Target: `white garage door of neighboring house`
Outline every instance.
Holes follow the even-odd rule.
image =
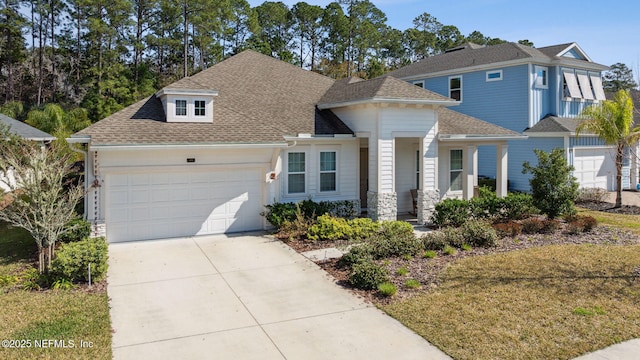
[[[255,169],[231,169],[207,171],[130,173],[126,174],[109,174],[106,178],[106,219],[107,241],[113,242],[225,233],[261,229],[263,224],[260,214],[262,210],[263,179],[262,170]]]
[[[577,178],[581,188],[603,188],[611,191],[615,190],[615,178],[616,174],[615,161],[615,149],[611,148],[594,148],[586,149],[574,149],[574,176]]]

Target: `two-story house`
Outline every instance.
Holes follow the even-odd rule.
[[[534,149],[550,150],[559,147],[565,150],[568,162],[575,167],[574,175],[578,178],[581,187],[597,187],[615,190],[615,150],[593,135],[582,133],[576,137],[576,128],[580,112],[588,106],[606,99],[600,73],[609,67],[596,63],[575,43],[571,43],[538,48],[534,48],[515,43],[507,43],[491,46],[484,46],[469,43],[394,71],[390,75],[459,101],[456,111],[475,117],[529,136],[526,141],[509,141],[509,172],[510,189],[524,191],[529,190],[528,175],[522,174],[522,162],[527,161],[536,164]],[[490,176],[495,173],[494,153],[496,148],[480,147],[478,151],[480,175]],[[631,166],[627,160],[624,169],[623,186],[635,188],[637,181],[637,171],[630,171]]]

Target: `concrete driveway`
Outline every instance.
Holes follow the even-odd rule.
[[[317,266],[282,243],[260,234],[244,234],[236,236],[215,236],[113,244],[109,248],[108,294],[110,298],[113,333],[113,353],[115,359],[305,359],[448,359],[446,355],[395,320],[335,284],[331,277]]]

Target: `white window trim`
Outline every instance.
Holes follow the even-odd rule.
[[[318,172],[317,179],[317,188],[318,193],[325,194],[333,194],[338,193],[339,189],[339,151],[336,149],[320,149],[317,154],[318,154],[317,163]],[[335,153],[335,170],[331,171],[321,171],[321,152],[331,152]],[[323,191],[321,188],[321,173],[335,173],[335,190],[327,190]]]
[[[189,112],[188,111],[189,106],[188,105],[188,100],[184,99],[175,99],[174,105],[175,107],[174,115],[177,117],[187,117]],[[185,111],[184,115],[179,115],[178,112],[178,103],[179,101],[183,101],[185,105]]]
[[[463,193],[464,187],[464,158],[465,154],[464,149],[458,148],[451,148],[449,149],[448,168],[448,188],[449,192],[456,194],[461,193]],[[455,150],[461,151],[462,155],[462,167],[459,169],[452,169],[451,165],[452,159],[451,155],[452,151],[457,151]],[[453,171],[460,172],[463,177],[462,182],[463,180],[462,189],[458,190],[456,190],[452,189],[452,178],[451,174]]]
[[[548,89],[549,87],[549,71],[548,67],[536,65],[534,66],[535,78],[535,87],[537,88],[544,89]],[[544,71],[545,73],[545,80],[546,84],[542,84],[542,78],[538,76],[539,71]]]
[[[424,89],[425,87],[425,82],[424,80],[421,80],[417,81],[412,81],[412,84],[420,87]]]
[[[284,163],[286,167],[285,176],[286,178],[284,182],[285,184],[285,189],[284,193],[288,196],[299,196],[308,194],[308,178],[309,162],[309,158],[308,151],[303,151],[297,150],[299,151],[292,151],[286,152]],[[304,172],[295,172],[291,173],[289,170],[289,153],[305,153],[305,167]],[[292,193],[289,192],[289,174],[304,174],[304,192],[300,192]]]
[[[207,101],[203,99],[194,99],[193,104],[194,110],[193,108],[193,113],[194,117],[203,117],[207,116]],[[204,110],[204,115],[197,115],[196,112],[197,107],[196,106],[196,102],[197,102],[199,101],[203,102],[203,106],[202,110]]]
[[[490,71],[486,71],[486,82],[500,81],[503,80],[503,70],[492,70]],[[496,78],[490,78],[490,74],[495,74],[497,73],[500,75]]]
[[[452,88],[451,87],[451,80],[454,79],[458,78],[460,83],[459,92],[460,90],[460,97],[459,101],[462,102],[463,100],[463,90],[462,92],[463,86],[463,79],[462,75],[457,75],[455,76],[449,76],[448,79],[448,93],[449,97],[453,99],[453,98],[451,95]],[[457,90],[459,89],[455,89],[453,90]]]
[[[420,189],[421,176],[420,169],[420,163],[422,158],[421,156],[420,149],[416,149],[416,160],[415,181],[416,179],[415,189]]]

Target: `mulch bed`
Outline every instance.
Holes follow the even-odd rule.
[[[391,280],[398,288],[398,293],[391,298],[382,296],[376,291],[368,291],[353,288],[348,282],[349,268],[340,265],[338,259],[321,262],[317,264],[336,279],[336,283],[348,289],[368,301],[378,305],[385,305],[438,287],[442,280],[441,274],[450,264],[460,259],[468,257],[494,254],[548,245],[567,244],[608,244],[623,245],[640,244],[640,239],[638,235],[624,230],[599,225],[590,232],[578,234],[569,234],[564,227],[564,222],[562,227],[553,233],[549,234],[522,234],[512,238],[508,237],[500,239],[494,247],[488,248],[474,248],[468,251],[458,249],[454,255],[447,255],[439,251],[437,257],[432,259],[418,257],[408,260],[400,258],[395,258],[380,260],[389,270]],[[302,252],[329,247],[344,248],[350,244],[346,241],[319,241],[313,242],[301,240],[285,242],[298,252]],[[579,206],[595,210],[606,211],[613,206],[609,203],[587,203]],[[640,214],[640,207],[634,206],[627,206],[614,210],[619,213],[632,214]],[[418,289],[407,289],[404,284],[407,279],[416,279],[423,285]],[[408,275],[402,276],[395,273],[401,267],[408,269]]]
[[[582,202],[575,205],[585,208],[590,210],[599,211],[610,213],[624,214],[631,215],[640,215],[640,207],[632,205],[624,205],[619,208],[615,208],[613,203],[603,202],[592,201],[588,202]]]

